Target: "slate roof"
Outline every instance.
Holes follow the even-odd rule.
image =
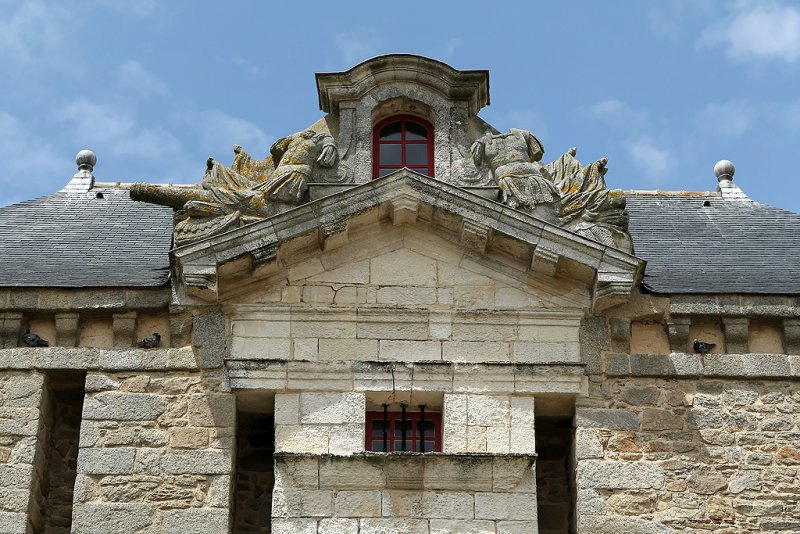
[[[691,293],[800,294],[800,215],[752,201],[723,200],[718,194],[646,194],[627,193],[627,206],[630,216],[630,230],[634,243],[634,252],[637,257],[647,260],[643,283],[645,289],[657,293]]]
[[[172,237],[172,209],[164,207],[131,201],[127,189],[96,187],[89,191],[64,191],[6,207],[0,208],[0,287],[161,287],[169,282],[169,253]],[[99,192],[104,198],[96,198]]]
[[[800,215],[755,202],[723,200],[718,194],[627,192],[627,203],[636,256],[648,261],[643,280],[644,289],[657,293],[709,294],[740,293],[763,294],[800,294]],[[172,209],[130,200],[127,189],[100,186],[87,191],[60,192],[0,209],[0,287],[161,287],[169,283],[169,251],[171,247]]]

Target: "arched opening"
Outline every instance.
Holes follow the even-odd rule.
[[[405,167],[429,176],[434,177],[433,153],[433,127],[429,122],[419,117],[411,115],[394,115],[378,123],[373,129],[373,179],[384,176]]]

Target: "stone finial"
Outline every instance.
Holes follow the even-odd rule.
[[[731,161],[727,160],[720,160],[715,164],[714,169],[714,173],[720,183],[724,180],[733,181],[733,177],[735,173],[735,167]]]
[[[90,150],[81,150],[76,156],[76,163],[78,170],[70,181],[61,191],[82,192],[89,191],[94,185],[94,180],[93,169],[97,160],[95,153]]]
[[[97,160],[95,153],[90,150],[86,149],[80,151],[76,156],[76,162],[79,171],[85,171],[92,172]]]
[[[731,161],[727,160],[719,160],[714,167],[714,172],[718,181],[718,192],[721,193],[722,199],[728,201],[752,201],[737,185],[733,183],[733,177],[735,173],[735,167]]]

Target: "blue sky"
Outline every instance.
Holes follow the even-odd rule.
[[[718,159],[731,159],[738,169],[734,181],[756,200],[800,213],[800,181],[796,160],[800,139],[800,3],[785,1],[688,0],[684,1],[456,2],[246,2],[229,3],[193,0],[79,0],[74,1],[0,0],[0,159],[6,167],[0,178],[0,206],[55,192],[75,173],[74,156],[82,148],[92,148],[99,156],[94,176],[103,181],[198,182],[209,155],[230,164],[233,143],[262,158],[275,139],[302,129],[320,118],[314,72],[345,70],[368,57],[403,51],[437,58],[459,69],[489,69],[492,104],[479,114],[501,131],[513,127],[532,130],[543,140],[547,162],[574,145],[582,162],[609,157],[608,185],[626,189],[711,190],[717,186],[712,169]]]

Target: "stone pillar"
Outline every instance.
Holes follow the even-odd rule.
[[[688,349],[689,333],[691,323],[691,319],[688,317],[671,317],[667,319],[668,334],[670,346],[670,351],[674,353],[686,353]]]
[[[56,341],[55,345],[65,347],[73,347],[77,346],[78,342],[79,313],[75,312],[60,312],[55,314]]]
[[[743,354],[748,352],[748,340],[749,318],[737,318],[723,317],[722,320],[724,328],[725,341],[726,345],[726,352],[732,354]]]
[[[0,314],[0,348],[13,348],[18,346],[19,340],[21,333],[21,329],[23,314],[20,312],[4,312]]]
[[[783,319],[784,333],[784,340],[787,354],[792,355],[800,355],[800,319],[793,318],[793,319]]]
[[[118,313],[113,314],[113,346],[116,348],[129,348],[135,345],[136,339],[136,320],[137,314],[134,310],[130,312]]]

